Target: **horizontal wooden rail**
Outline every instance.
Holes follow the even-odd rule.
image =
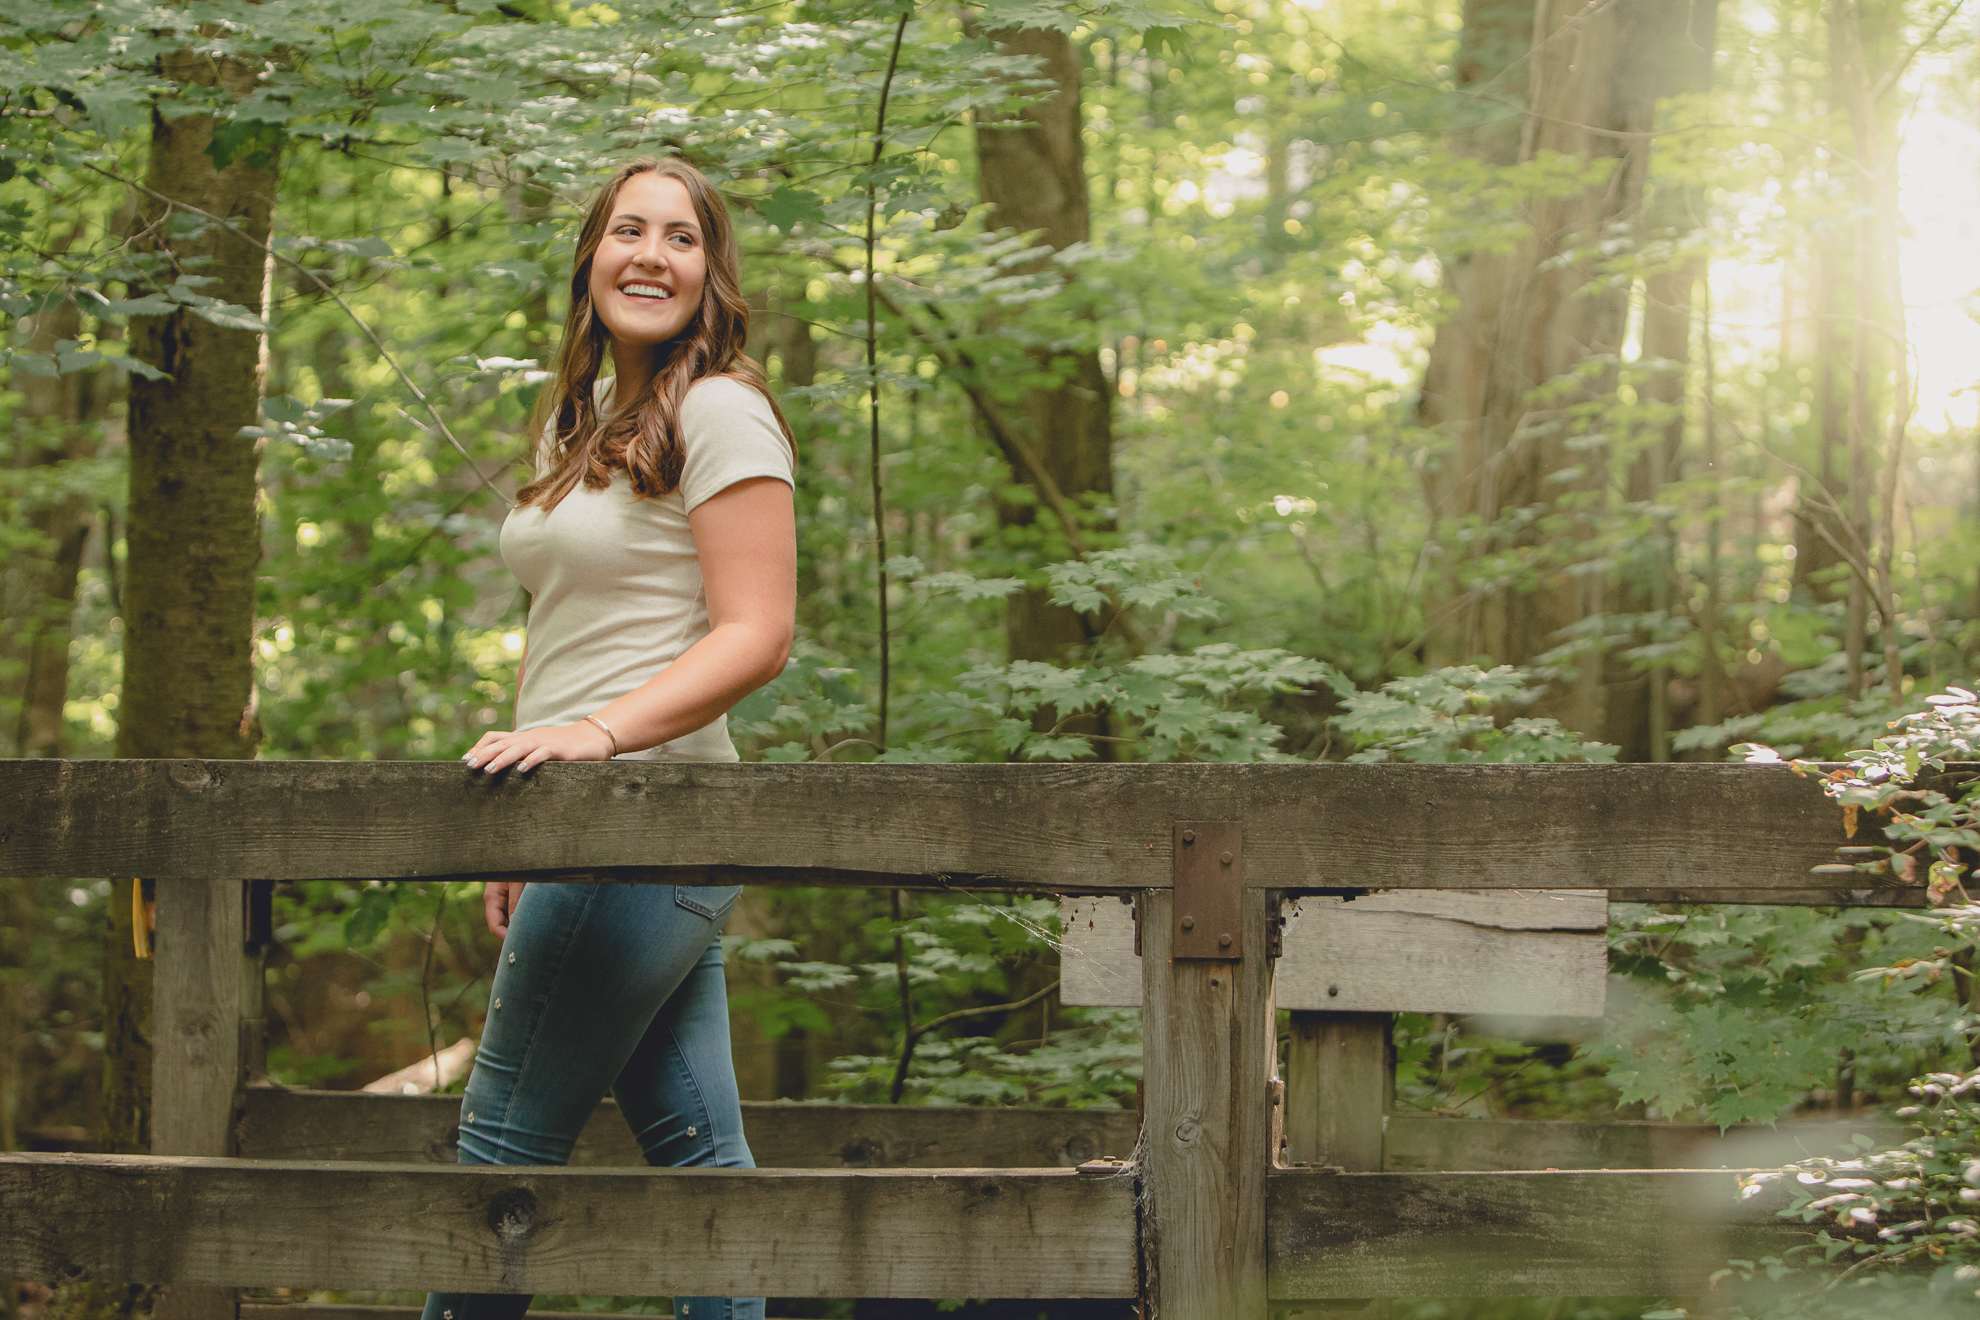
[[[483,776],[452,763],[0,760],[0,875],[143,876],[155,878],[391,879],[533,875],[541,878],[802,884],[918,884],[1069,893],[1168,888],[1175,820],[1241,821],[1247,886],[1294,891],[1345,889],[1607,888],[1618,898],[1652,893],[1694,900],[1879,901],[1894,890],[1823,888],[1808,875],[1844,841],[1841,816],[1814,783],[1780,767],[1700,764],[1618,765],[794,765],[625,762],[547,765],[530,775]]]
[[[1685,1171],[1397,1174],[1346,1174],[1291,1170],[1272,1174],[1266,1185],[1270,1296],[1274,1301],[1457,1296],[1606,1296],[1698,1294],[1729,1257],[1755,1259],[1812,1239],[1811,1229],[1775,1216],[1789,1193],[1782,1187],[1742,1203],[1733,1173]]]
[[[1588,1170],[1713,1170],[1776,1166],[1809,1157],[1855,1155],[1852,1137],[1865,1134],[1882,1144],[1898,1145],[1917,1133],[1882,1119],[1862,1122],[1790,1121],[1773,1126],[1739,1125],[1722,1131],[1717,1126],[1633,1121],[1597,1122],[1561,1120],[1467,1119],[1401,1113],[1388,1115],[1381,1145],[1384,1172]]]
[[[0,1276],[282,1287],[663,1295],[1123,1297],[1135,1295],[1134,1183],[1128,1177],[1063,1171],[823,1172],[465,1168],[59,1155],[0,1155]],[[1435,1296],[1695,1294],[1728,1256],[1756,1258],[1808,1239],[1807,1227],[1774,1217],[1785,1188],[1743,1203],[1729,1172],[1341,1174],[1289,1169],[1266,1180],[1269,1294],[1276,1301]]]
[[[743,1105],[746,1136],[759,1166],[770,1168],[1067,1168],[1100,1157],[1129,1158],[1137,1142],[1136,1116],[1131,1111],[763,1103]],[[1391,1172],[1745,1168],[1850,1152],[1855,1134],[1897,1145],[1912,1133],[1886,1121],[1787,1122],[1771,1128],[1659,1123],[1457,1118],[1399,1113],[1388,1115],[1382,1146],[1383,1169]],[[238,1154],[253,1159],[452,1163],[459,1097],[403,1096],[255,1087],[242,1092],[236,1133]],[[636,1167],[642,1158],[615,1104],[607,1099],[587,1125],[572,1156],[575,1167]]]
[[[261,1162],[183,1157],[0,1154],[0,1278],[77,1279],[228,1286],[581,1294],[830,1297],[1128,1297],[1136,1291],[1134,1192],[1130,1178],[1065,1171],[943,1171],[615,1170]]]
[[[745,1103],[744,1130],[758,1166],[769,1168],[1070,1168],[1098,1157],[1130,1158],[1136,1141],[1136,1117],[1132,1111],[1105,1110]],[[460,1099],[446,1096],[395,1096],[253,1087],[242,1092],[236,1129],[237,1152],[244,1158],[422,1163],[454,1161]],[[641,1167],[642,1156],[614,1102],[603,1102],[580,1136],[571,1164],[580,1167]]]

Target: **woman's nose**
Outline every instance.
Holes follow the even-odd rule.
[[[655,238],[642,243],[636,251],[633,258],[636,264],[647,268],[664,269],[668,263],[664,244],[659,239]]]

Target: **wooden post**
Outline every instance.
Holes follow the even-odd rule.
[[[1385,1118],[1393,1082],[1391,1051],[1391,1015],[1383,1013],[1345,1013],[1293,1011],[1287,1073],[1287,1153],[1291,1162],[1333,1166],[1348,1172],[1378,1172],[1382,1170]]]
[[[1393,1092],[1392,1014],[1292,1011],[1286,1086],[1288,1159],[1292,1162],[1334,1167],[1347,1172],[1380,1172],[1383,1166],[1386,1114]],[[1359,1302],[1343,1299],[1324,1306],[1297,1307],[1280,1311],[1278,1320],[1388,1320],[1391,1306],[1386,1298]]]
[[[243,889],[241,880],[166,880],[157,884],[152,1141],[154,1155],[225,1157],[231,1153],[235,1097],[242,1080],[243,920]],[[156,1305],[155,1320],[233,1320],[237,1310],[234,1289],[176,1286],[167,1288]]]
[[[1241,890],[1242,960],[1172,960],[1173,912],[1171,892],[1151,889],[1138,897],[1142,952],[1144,1056],[1142,1178],[1143,1316],[1156,1320],[1263,1320],[1267,1313],[1265,1179],[1274,1157],[1275,1017],[1268,920],[1275,923],[1280,909],[1276,892]]]

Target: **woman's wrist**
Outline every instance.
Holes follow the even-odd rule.
[[[620,754],[619,741],[615,732],[606,722],[595,715],[587,715],[581,719],[580,724],[603,736],[607,741],[609,748],[605,759],[612,759]]]

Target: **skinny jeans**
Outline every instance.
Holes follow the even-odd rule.
[[[740,888],[532,882],[511,916],[472,1073],[463,1097],[457,1156],[460,1164],[563,1165],[601,1097],[611,1091],[651,1167],[755,1167],[742,1130],[739,1094],[733,1068],[719,930]],[[421,1320],[518,1320],[528,1310],[530,1295],[432,1293]],[[679,1320],[763,1320],[764,1299],[674,1297]]]

